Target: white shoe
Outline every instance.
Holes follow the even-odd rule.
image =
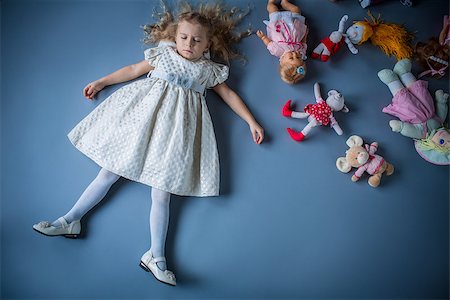
[[[69,224],[62,216],[58,220],[62,226],[58,227],[52,226],[48,221],[43,221],[33,225],[33,229],[38,232],[44,235],[49,236],[63,236],[67,238],[77,238],[81,231],[81,225],[80,220],[75,220]]]
[[[165,257],[153,257],[151,250],[148,250],[142,257],[140,263],[140,267],[144,269],[144,270],[153,274],[155,278],[161,282],[174,286],[176,286],[176,280],[175,276],[172,271],[166,270],[162,271],[157,265],[158,262],[164,262],[166,261]]]

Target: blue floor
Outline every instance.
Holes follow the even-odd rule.
[[[449,299],[449,167],[429,164],[417,154],[412,140],[391,131],[388,122],[393,118],[380,110],[391,102],[390,91],[377,77],[378,70],[393,67],[396,61],[369,43],[358,46],[359,54],[353,56],[345,46],[327,63],[309,59],[307,78],[297,85],[290,86],[279,80],[276,58],[270,55],[255,34],[241,42],[239,48],[247,59],[247,63],[233,62],[228,83],[244,100],[266,132],[266,140],[259,146],[253,143],[247,125],[211,91],[207,98],[217,137],[221,166],[221,196],[211,198],[173,197],[167,249],[168,265],[177,274],[178,286],[174,288],[163,285],[138,267],[140,257],[150,246],[148,219],[150,204],[150,187],[121,179],[101,203],[83,219],[84,233],[81,239],[48,238],[37,234],[31,227],[36,221],[56,219],[68,210],[99,171],[99,167],[72,146],[65,135],[119,86],[108,87],[94,103],[83,99],[82,89],[89,82],[143,59],[142,25],[152,21],[151,14],[160,1],[99,0],[95,1],[2,0],[1,7],[1,299],[363,299]],[[306,124],[306,120],[284,118],[281,114],[282,105],[290,98],[299,108],[314,101],[313,84],[321,83],[323,95],[330,89],[338,89],[344,96],[351,112],[334,114],[345,134],[338,136],[330,127],[314,128],[304,142],[296,143],[286,134],[286,126],[300,131]],[[371,8],[372,13],[387,21],[402,24],[415,35],[415,43],[438,35],[442,27],[442,17],[449,11],[449,0],[419,0],[410,8],[392,0]],[[380,154],[395,166],[395,174],[384,178],[376,190],[367,184],[367,174],[354,184],[350,174],[343,174],[336,169],[335,160],[346,152],[346,139],[353,134],[361,135],[366,142],[378,141]],[[336,27],[342,15],[349,14],[348,27],[353,20],[363,20],[368,14],[355,0],[293,0],[302,10],[309,28],[308,53]],[[261,0],[233,1],[227,3],[245,8],[248,2],[251,12],[245,23],[256,29],[265,30],[262,20],[267,19],[266,2]],[[442,79],[429,81],[429,90],[449,89],[448,74]],[[417,75],[421,68],[414,63],[412,72]]]

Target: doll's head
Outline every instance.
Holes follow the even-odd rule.
[[[420,42],[415,45],[416,60],[426,71],[422,74],[431,76],[435,78],[440,78],[445,75],[449,62],[449,57],[450,47],[445,44],[441,44],[437,38],[433,37],[426,42]]]
[[[362,21],[353,22],[355,23],[347,29],[346,34],[350,41],[354,44],[362,44],[368,40],[370,40],[373,45],[377,46],[388,56],[394,55],[399,60],[412,57],[413,50],[409,42],[413,39],[413,35],[408,32],[403,26],[396,24],[383,22],[378,16],[377,20],[369,11],[368,13],[370,20],[366,19]]]
[[[178,36],[187,26],[201,35],[205,33],[208,40],[208,45],[204,50],[210,50],[211,57],[220,61],[228,63],[232,59],[243,57],[232,47],[243,38],[251,34],[250,29],[243,31],[239,30],[238,26],[248,13],[248,11],[243,11],[235,7],[225,7],[223,3],[200,3],[195,7],[185,1],[177,2],[177,9],[172,10],[162,2],[162,12],[155,12],[156,23],[150,24],[144,26],[145,37],[144,42],[148,44],[154,44],[164,40],[172,41],[177,43],[177,51],[183,52],[183,45],[178,50],[178,43],[183,41],[182,36]],[[187,50],[185,58],[194,57]],[[183,35],[184,38],[190,35]]]
[[[450,165],[450,131],[446,128],[442,127],[429,133],[425,139],[415,141],[415,147],[420,156],[421,156],[427,161],[434,164],[441,165]]]
[[[285,82],[289,84],[294,84],[304,78],[306,74],[306,66],[305,62],[302,58],[302,56],[299,52],[295,51],[288,51],[283,54],[280,58],[280,65],[279,70],[281,79]]]

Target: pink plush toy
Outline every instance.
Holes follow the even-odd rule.
[[[345,41],[349,49],[353,54],[357,54],[358,51],[344,32],[345,23],[348,19],[348,15],[344,15],[341,19],[339,23],[339,27],[337,31],[332,32],[329,37],[324,38],[318,46],[312,51],[311,57],[316,59],[319,58],[324,62],[328,61],[329,57],[338,51],[341,47]]]
[[[333,111],[349,112],[348,108],[344,105],[344,98],[337,90],[330,90],[328,93],[328,97],[325,101],[321,95],[319,83],[314,83],[314,91],[317,104],[309,104],[304,108],[304,112],[296,112],[291,109],[291,100],[288,100],[285,104],[282,110],[282,114],[286,117],[297,118],[302,118],[300,119],[308,118],[308,123],[301,132],[297,132],[288,127],[287,130],[292,139],[299,142],[302,141],[312,128],[321,125],[330,125],[335,130],[338,135],[342,135],[342,130],[333,115]]]
[[[348,173],[353,167],[358,169],[357,170],[352,177],[352,182],[358,181],[365,171],[370,175],[368,182],[370,186],[377,187],[380,183],[383,172],[389,177],[394,171],[394,167],[380,156],[375,154],[378,148],[378,144],[374,142],[369,145],[367,144],[363,145],[363,141],[361,137],[354,135],[347,140],[346,144],[350,147],[346,152],[346,157],[339,157],[336,162],[336,166],[341,172]]]

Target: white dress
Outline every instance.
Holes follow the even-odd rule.
[[[67,135],[75,147],[102,167],[121,176],[177,195],[196,196],[213,196],[219,194],[219,162],[214,130],[203,92],[203,88],[211,88],[228,79],[228,67],[214,62],[203,57],[195,61],[189,61],[177,54],[176,50],[169,46],[162,46],[145,50],[145,58],[154,69],[148,78],[135,81],[119,89],[106,99]]]

